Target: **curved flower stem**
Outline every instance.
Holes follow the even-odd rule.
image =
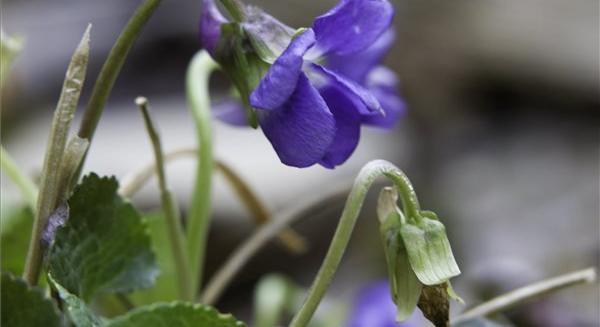
[[[207,284],[200,297],[200,302],[206,304],[211,305],[215,303],[234,277],[255,254],[272,239],[278,235],[298,219],[308,216],[309,213],[318,212],[322,213],[333,208],[328,204],[335,199],[341,199],[347,192],[350,186],[344,185],[339,185],[326,192],[329,196],[323,197],[321,192],[315,194],[313,199],[304,200],[295,207],[290,208],[257,230],[236,248],[226,261]]]
[[[452,324],[457,324],[478,317],[489,316],[509,309],[519,304],[524,302],[564,288],[583,283],[593,283],[596,279],[596,272],[594,268],[589,268],[577,271],[540,281],[509,292],[499,296],[472,308],[453,319]]]
[[[202,282],[202,277],[205,253],[206,241],[209,227],[209,223],[213,161],[209,84],[210,74],[219,67],[206,51],[202,50],[194,56],[187,71],[186,82],[186,88],[188,100],[196,128],[199,147],[198,160],[195,185],[188,218],[187,229],[188,255],[193,282],[192,291],[196,294]]]
[[[351,192],[348,198],[339,223],[325,258],[302,306],[290,323],[289,327],[303,327],[308,324],[324,295],[332,280],[347,246],[366,195],[371,185],[376,178],[383,175],[391,179],[397,188],[403,205],[404,212],[418,221],[419,217],[419,204],[411,184],[407,177],[396,167],[387,161],[377,160],[371,162],[364,166],[356,179]]]
[[[215,160],[215,168],[222,173],[228,183],[234,188],[235,192],[239,199],[249,211],[256,224],[263,224],[267,223],[273,219],[272,214],[267,210],[266,206],[250,188],[250,187],[235,171],[219,160]],[[145,183],[156,173],[156,162],[152,161],[139,169],[129,174],[124,178],[118,191],[119,195],[129,199],[146,184]],[[280,242],[285,246],[287,250],[295,254],[300,254],[306,251],[307,246],[304,238],[292,229],[282,230],[278,237]],[[164,154],[164,162],[167,163],[181,158],[188,157],[197,158],[197,152],[196,148],[183,148]]]
[[[178,277],[177,280],[179,284],[179,295],[182,300],[192,301],[195,295],[191,286],[192,280],[187,255],[187,250],[185,244],[185,236],[182,228],[180,215],[172,195],[168,188],[164,166],[163,154],[159,134],[155,127],[149,112],[147,99],[139,96],[135,101],[142,113],[144,120],[154,151],[158,180],[163,210],[167,224],[168,234],[168,238],[170,243],[175,265],[175,269]]]
[[[33,181],[25,174],[21,170],[18,165],[6,150],[3,146],[0,146],[0,167],[5,174],[12,180],[19,189],[25,201],[32,209],[36,209],[37,195],[37,187]]]

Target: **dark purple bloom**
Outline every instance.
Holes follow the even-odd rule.
[[[352,306],[351,313],[348,320],[347,327],[384,327],[421,326],[419,317],[416,313],[408,320],[402,323],[396,323],[395,319],[396,315],[396,306],[392,299],[389,285],[387,281],[382,281],[369,284],[358,293]]]
[[[202,13],[200,23],[200,40],[202,48],[206,49],[214,58],[215,53],[221,34],[221,25],[228,22],[218,9],[214,0],[203,0]]]
[[[250,105],[257,109],[258,121],[264,133],[272,144],[282,162],[290,166],[307,167],[318,163],[327,168],[333,168],[347,160],[358,145],[361,125],[366,124],[387,128],[392,127],[404,110],[404,104],[396,93],[397,82],[393,73],[378,65],[394,40],[390,27],[394,12],[391,4],[386,0],[343,0],[326,14],[316,18],[312,28],[301,30],[294,36],[287,47],[272,64],[250,97]],[[215,7],[212,0],[205,0],[205,16],[206,23],[202,23],[204,45],[214,52],[215,26],[219,25],[220,17],[210,14]],[[226,116],[221,116],[226,121],[239,121],[230,110]]]

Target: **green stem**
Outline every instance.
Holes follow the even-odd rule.
[[[20,190],[23,197],[27,203],[32,209],[36,209],[37,193],[38,191],[36,186],[32,180],[25,174],[21,170],[14,160],[5,149],[3,146],[0,146],[0,166],[2,170],[17,186]]]
[[[63,195],[59,193],[61,182],[61,166],[70,126],[76,110],[86,73],[89,54],[89,36],[91,25],[88,25],[80,42],[73,55],[67,70],[60,97],[54,114],[40,180],[40,185],[37,204],[27,257],[23,276],[29,285],[36,285],[39,277],[42,261],[42,253],[40,241],[44,229],[45,229],[48,217],[57,206],[57,202],[62,199]]]
[[[145,0],[138,8],[130,19],[118,38],[110,52],[104,64],[93,88],[92,92],[79,128],[78,135],[81,138],[86,139],[91,143],[97,126],[110,93],[132,46],[143,28],[162,0]],[[85,157],[76,175],[76,179],[79,178]]]
[[[589,268],[577,271],[540,281],[514,290],[499,296],[477,306],[472,308],[453,319],[451,324],[456,325],[478,317],[490,316],[507,310],[525,302],[574,285],[586,283],[592,283],[596,281],[596,272],[594,268]]]
[[[194,299],[194,294],[191,286],[192,280],[190,272],[185,244],[185,236],[181,224],[180,214],[176,206],[172,195],[167,186],[166,177],[164,167],[164,158],[159,135],[150,116],[148,108],[148,102],[146,98],[140,97],[135,100],[142,113],[147,131],[151,140],[154,152],[156,165],[156,170],[161,196],[161,200],[167,224],[168,232],[168,236],[175,264],[175,268],[178,278],[180,296],[182,300],[191,301]]]
[[[206,242],[209,225],[212,173],[214,164],[213,162],[209,84],[210,75],[218,66],[206,51],[202,51],[194,56],[187,71],[186,82],[186,88],[189,104],[196,128],[199,148],[195,186],[191,201],[191,206],[188,218],[187,231],[188,252],[193,281],[192,288],[195,295],[202,281]]]
[[[407,177],[396,167],[390,163],[382,160],[377,160],[369,163],[363,168],[356,179],[352,190],[346,202],[341,218],[326,256],[318,273],[301,308],[294,317],[289,327],[303,327],[307,325],[312,317],[331,282],[347,246],[367,193],[371,185],[376,178],[383,175],[392,180],[399,192],[405,214],[418,216],[419,204],[411,184]]]

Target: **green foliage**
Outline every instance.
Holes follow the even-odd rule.
[[[269,15],[259,8],[254,6],[247,6],[245,18],[241,25],[248,36],[257,55],[264,61],[271,64],[276,60],[290,43],[294,35],[295,30],[286,25]]]
[[[105,327],[187,327],[191,326],[204,327],[243,327],[247,325],[235,319],[232,315],[219,313],[212,307],[184,302],[172,302],[170,303],[161,303],[148,306],[137,309],[125,315],[119,317],[109,322]]]
[[[443,283],[452,277],[459,275],[460,271],[454,259],[444,226],[440,221],[429,218],[422,218],[420,223],[409,222],[401,226],[400,231],[403,240],[406,247],[410,263],[416,275],[421,282],[426,285],[437,285]]]
[[[169,243],[168,236],[166,232],[167,228],[167,223],[162,213],[151,213],[144,216],[148,224],[149,230],[157,260],[161,272],[152,288],[145,289],[136,291],[130,295],[130,299],[137,305],[144,305],[162,301],[173,301],[178,298],[175,265],[174,259],[169,247]]]
[[[1,325],[4,327],[20,327],[37,326],[56,327],[61,326],[61,320],[57,309],[51,299],[47,298],[43,293],[41,289],[28,287],[22,279],[15,278],[7,273],[2,273],[1,290]]]
[[[92,173],[84,178],[81,184],[77,186],[68,202],[70,210],[69,218],[64,226],[57,229],[54,241],[48,254],[49,271],[54,279],[67,290],[87,302],[97,293],[129,292],[136,289],[150,287],[158,274],[158,269],[148,233],[146,223],[132,205],[117,195],[118,184],[115,178],[100,177]]]
[[[1,227],[0,253],[2,270],[10,272],[16,275],[21,275],[23,272],[25,260],[27,253],[33,222],[33,213],[30,208],[25,207],[20,209],[10,209],[2,213]]]
[[[64,302],[65,308],[72,323],[77,327],[99,327],[103,325],[103,320],[94,314],[81,299],[67,291],[67,290],[55,281],[49,273],[48,277],[50,285],[57,290],[59,296]]]

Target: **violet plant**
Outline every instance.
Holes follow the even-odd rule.
[[[26,208],[9,228],[31,228],[27,256],[12,266],[3,262],[2,291],[2,326],[145,326],[242,326],[246,324],[212,307],[234,276],[259,248],[276,236],[291,251],[303,251],[304,239],[288,226],[302,215],[294,214],[274,220],[251,189],[231,168],[213,157],[210,125],[213,115],[227,122],[261,128],[283,164],[302,168],[318,164],[330,169],[345,163],[357,146],[362,125],[391,128],[406,109],[398,94],[395,74],[380,64],[393,40],[391,25],[395,10],[388,0],[341,0],[338,5],[316,19],[311,27],[294,29],[259,9],[234,0],[204,0],[200,23],[200,37],[203,48],[191,61],[187,75],[188,102],[197,132],[198,147],[164,154],[157,127],[150,114],[148,99],[136,98],[153,148],[156,161],[123,181],[91,174],[81,177],[82,168],[108,97],[134,42],[161,1],[144,0],[122,31],[96,80],[77,133],[69,137],[70,127],[85,79],[89,52],[90,26],[86,29],[69,65],[52,124],[39,184],[32,182],[2,147],[1,169],[21,189]],[[449,299],[458,299],[449,282],[460,273],[442,222],[433,211],[422,210],[411,182],[399,168],[384,160],[373,160],[360,171],[349,194],[331,245],[313,282],[308,291],[279,276],[260,283],[257,289],[254,326],[271,327],[281,324],[284,313],[292,315],[289,326],[386,326],[408,320],[411,327],[417,307],[435,326],[449,326]],[[390,281],[359,301],[349,320],[332,309],[329,317],[313,316],[324,298],[348,244],[366,196],[374,181],[383,176],[393,185],[381,190],[377,213]],[[211,182],[214,172],[221,172],[257,221],[265,224],[237,249],[202,289],[211,205]],[[184,220],[169,187],[164,165],[186,154],[197,158],[196,180],[187,216]],[[239,100],[223,111],[211,112],[209,85],[211,73],[220,68],[231,81]],[[128,199],[156,173],[163,212],[154,216],[138,211]],[[3,35],[2,80],[17,50]],[[537,292],[593,279],[593,271],[587,271]],[[498,311],[478,309],[454,320],[460,323]],[[363,322],[365,312],[377,315],[378,307],[386,312],[378,321]],[[17,251],[19,242],[8,244],[2,246]],[[391,302],[395,317],[389,317]]]

